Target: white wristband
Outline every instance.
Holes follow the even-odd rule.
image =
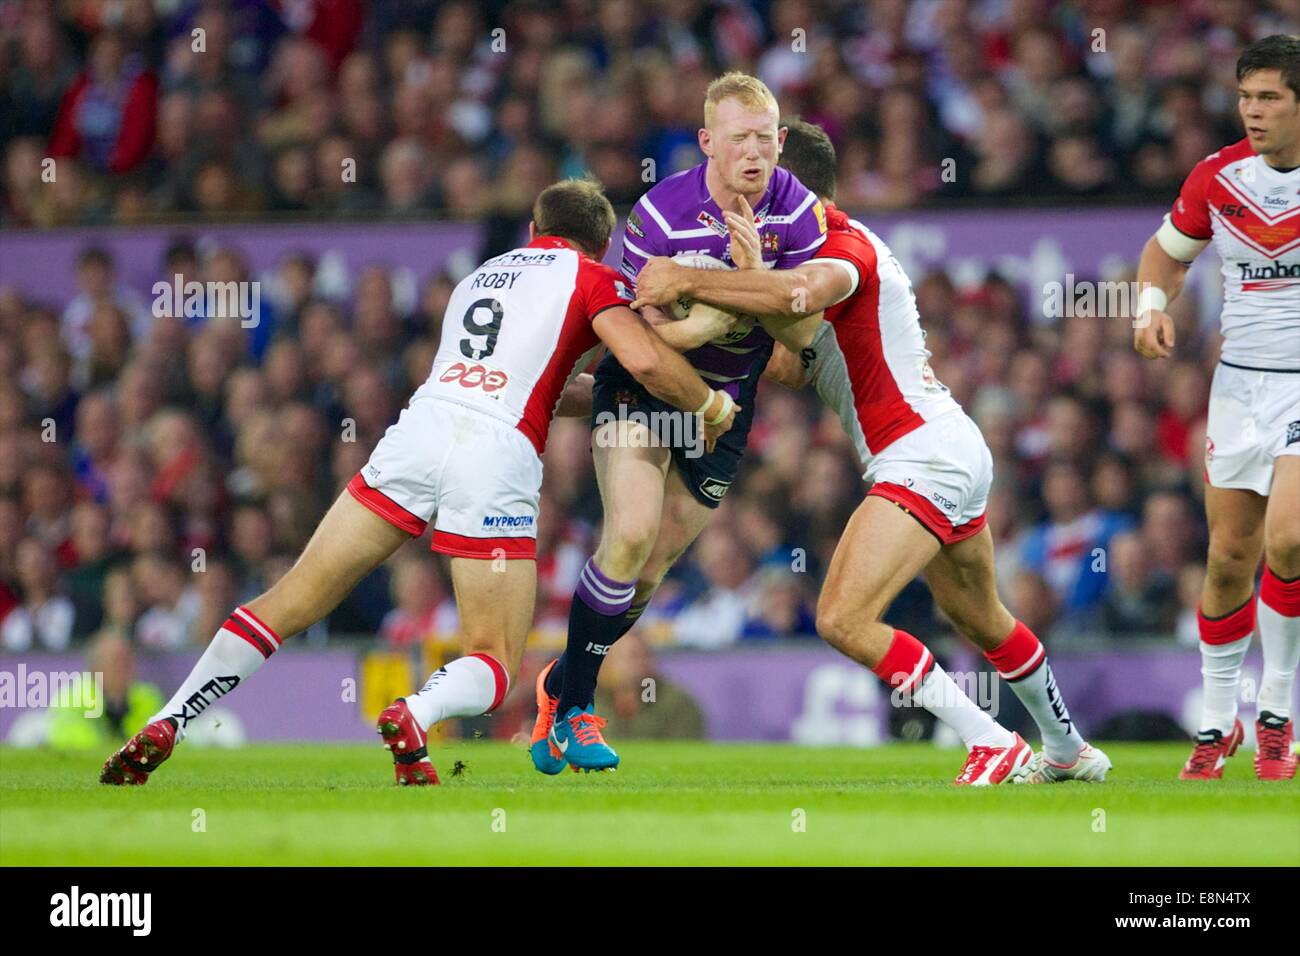
[[[1134,317],[1140,316],[1151,310],[1164,311],[1168,304],[1168,296],[1162,289],[1155,285],[1147,284],[1140,292]]]
[[[704,402],[694,414],[699,417],[704,414],[712,403],[715,395],[715,390],[710,388],[707,396]]]
[[[712,419],[706,419],[706,425],[713,426],[721,423],[731,412],[734,407],[734,401],[728,392],[719,392],[723,398],[723,405],[722,409],[716,417]]]

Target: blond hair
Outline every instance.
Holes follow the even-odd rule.
[[[704,107],[705,127],[711,126],[716,107],[722,100],[730,98],[736,100],[747,109],[756,112],[768,110],[779,113],[779,108],[775,97],[766,85],[758,78],[741,72],[733,71],[724,74],[713,80],[707,89]]]

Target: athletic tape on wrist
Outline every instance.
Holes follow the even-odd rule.
[[[724,391],[719,393],[723,396],[723,407],[719,414],[713,419],[706,419],[706,424],[710,426],[720,424],[731,412],[734,407],[734,401],[728,393]]]

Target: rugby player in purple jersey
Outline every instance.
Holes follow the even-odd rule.
[[[706,454],[696,444],[652,435],[646,421],[674,421],[672,408],[652,396],[610,355],[597,368],[593,393],[593,460],[605,512],[600,545],[582,570],[571,608],[566,651],[540,673],[536,687],[539,711],[532,736],[531,754],[537,770],[554,775],[566,767],[596,771],[616,767],[619,759],[600,734],[605,721],[592,710],[598,670],[609,649],[638,620],[667,571],[697,537],[734,480],[752,422],[755,391],[774,344],[760,325],[719,312],[711,324],[692,312],[689,322],[680,322],[650,306],[643,313],[667,342],[680,350],[708,384],[730,395],[738,407],[732,429]],[[621,272],[632,282],[649,257],[696,254],[731,264],[725,212],[752,209],[766,265],[791,269],[812,257],[826,237],[825,213],[817,197],[777,163],[785,133],[774,96],[760,80],[739,72],[716,78],[707,91],[698,143],[707,161],[658,183],[635,204],[625,226]]]

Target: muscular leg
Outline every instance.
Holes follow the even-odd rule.
[[[1264,520],[1269,500],[1249,490],[1217,488],[1206,486],[1206,511],[1210,537],[1200,611],[1206,618],[1218,619],[1241,607],[1250,600],[1254,589],[1254,577],[1263,551],[1264,537]]]
[[[992,651],[1002,644],[1015,626],[1016,620],[1002,602],[997,592],[992,535],[986,526],[979,534],[965,540],[943,547],[925,569],[924,576],[938,606],[952,621],[957,630],[984,652]]]
[[[1206,509],[1210,535],[1206,574],[1198,616],[1204,692],[1200,728],[1202,732],[1230,733],[1235,723],[1241,669],[1255,624],[1254,577],[1263,550],[1266,498],[1247,490],[1206,487]]]
[[[294,566],[271,589],[232,614],[173,697],[151,721],[169,717],[177,726],[178,738],[183,737],[187,723],[257,670],[284,639],[305,629],[329,614],[366,574],[378,566],[411,537],[355,501],[346,491],[332,505]]]
[[[1038,638],[1022,623],[1018,622],[1002,602],[997,592],[992,534],[986,527],[978,534],[942,548],[925,570],[925,577],[937,604],[964,636],[979,647],[1020,699],[1040,729],[1047,758],[1060,766],[1072,766],[1086,743],[1073,723]]]
[[[467,654],[482,653],[490,654],[505,664],[512,678],[517,672],[534,615],[537,576],[535,560],[512,560],[505,562],[505,570],[493,570],[494,561],[452,557],[451,574],[459,615],[463,652]]]
[[[622,420],[604,424],[593,433],[593,459],[604,512],[601,540],[595,554],[583,568],[572,603],[563,666],[552,669],[547,685],[559,691],[558,713],[565,716],[575,707],[581,710],[590,705],[594,696],[597,672],[605,654],[622,633],[625,615],[634,600],[635,584],[649,558],[659,532],[670,453],[667,447],[650,447],[650,432],[644,425]]]
[[[816,616],[819,635],[843,654],[874,670],[881,662],[894,639],[894,629],[880,620],[902,588],[930,562],[939,549],[938,540],[896,505],[880,497],[868,496],[853,513],[834,552],[819,598]]]
[[[331,506],[295,564],[277,583],[245,607],[279,635],[291,636],[311,626],[329,614],[352,590],[360,580],[380,565],[411,537],[362,505],[345,492]]]
[[[650,555],[659,531],[670,458],[670,449],[648,447],[650,432],[640,424],[624,421],[607,423],[593,433],[593,462],[603,509],[602,535],[594,557],[602,572],[619,581],[636,580]]]
[[[687,488],[676,468],[672,467],[668,471],[662,494],[662,513],[657,536],[637,579],[633,598],[613,642],[618,640],[635,625],[667,573],[691,545],[712,517],[713,509],[701,504]],[[567,652],[559,660],[548,676],[546,689],[554,696],[558,696],[562,684]],[[596,663],[597,675],[604,660],[603,655]]]
[[[1260,591],[1258,622],[1264,657],[1264,673],[1257,702],[1260,715],[1266,712],[1281,723],[1290,719],[1294,680],[1300,653],[1300,455],[1286,455],[1275,459],[1273,479],[1264,519],[1264,541],[1265,569]]]
[[[676,467],[669,470],[664,489],[661,523],[652,550],[637,580],[633,607],[647,605],[669,571],[689,548],[709,522],[715,511],[699,501],[686,486]]]
[[[501,703],[518,669],[533,617],[536,589],[536,563],[532,560],[508,560],[503,570],[494,569],[495,559],[451,558],[451,576],[458,608],[463,656],[451,661],[433,673],[419,692],[404,698],[411,713],[424,730],[445,719],[480,715],[492,711]]]
[[[939,542],[914,519],[888,500],[869,495],[851,517],[832,559],[817,607],[817,632],[836,649],[869,668],[899,692],[909,696],[955,730],[969,749],[977,746],[1008,747],[1014,737],[968,699],[935,661],[932,654],[913,636],[883,623],[881,618],[901,589],[925,567],[939,550]]]

